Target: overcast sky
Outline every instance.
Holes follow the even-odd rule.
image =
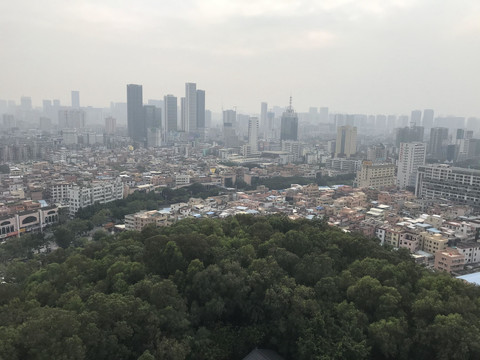
[[[2,0],[0,4],[0,99],[18,99],[23,95],[32,97],[34,105],[40,105],[42,99],[58,98],[66,105],[70,105],[70,90],[80,90],[81,105],[108,106],[110,101],[126,102],[126,83],[143,84],[144,99],[159,99],[169,92],[182,97],[185,82],[196,82],[198,88],[205,89],[207,107],[215,112],[235,106],[244,111],[260,112],[260,101],[266,101],[271,105],[287,105],[289,96],[293,95],[296,111],[307,111],[309,106],[329,106],[331,110],[355,113],[407,113],[416,108],[434,108],[437,114],[450,114],[480,116],[480,0],[137,0],[133,1],[111,0],[84,1],[80,0]]]

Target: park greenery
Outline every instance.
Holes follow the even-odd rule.
[[[2,244],[2,282],[0,286],[0,359],[134,359],[196,359],[241,359],[255,347],[274,349],[287,359],[480,359],[480,289],[444,274],[433,273],[415,264],[405,249],[395,251],[359,234],[348,234],[319,220],[292,220],[282,216],[258,217],[238,215],[224,219],[185,219],[169,227],[147,227],[141,232],[126,232],[115,235],[97,232],[91,241],[77,241],[49,253],[30,252],[26,255]],[[62,225],[73,234],[88,230],[82,219]],[[26,237],[23,248],[39,249],[42,238]]]

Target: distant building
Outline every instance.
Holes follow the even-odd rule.
[[[156,147],[161,145],[162,113],[162,109],[152,105],[144,105],[144,115],[146,138],[146,147]]]
[[[223,135],[225,147],[234,147],[239,145],[238,137],[237,137],[235,129],[236,119],[236,110],[223,110]]]
[[[80,108],[80,95],[79,91],[71,91],[71,100],[72,108],[76,108],[76,109]]]
[[[341,126],[337,128],[337,137],[336,142],[335,157],[344,157],[348,158],[356,153],[356,148],[357,128],[349,125],[344,125],[346,126]]]
[[[197,109],[197,116],[196,114],[197,120],[197,129],[203,130],[205,127],[205,90],[197,90],[196,93],[197,97],[196,101]]]
[[[173,131],[177,131],[178,112],[177,105],[177,98],[174,96],[169,94],[164,97],[164,130],[166,134]]]
[[[290,97],[290,105],[283,114],[281,118],[281,127],[280,140],[291,140],[298,141],[298,117],[292,107],[292,100]]]
[[[371,161],[375,163],[382,163],[386,161],[387,157],[387,149],[385,145],[383,144],[378,144],[370,146],[369,146],[367,150],[367,160]]]
[[[132,140],[137,142],[141,142],[145,141],[146,135],[146,131],[144,115],[143,102],[143,94],[142,85],[129,84],[127,87],[127,115],[128,135]]]
[[[329,121],[329,108],[327,107],[320,107],[319,112],[319,119],[320,123],[328,123]]]
[[[195,83],[185,83],[185,101],[184,105],[185,127],[183,131],[193,133],[191,132],[196,132],[197,128],[197,92]]]
[[[267,119],[268,105],[266,102],[262,102],[261,104],[260,121],[259,127],[261,132],[264,133],[267,131]]]
[[[251,153],[254,154],[258,152],[258,143],[259,125],[259,121],[258,117],[251,117],[249,118],[248,127],[248,145],[249,143]]]
[[[282,144],[282,151],[286,152],[292,155],[292,161],[295,162],[299,161],[301,157],[301,147],[299,142],[298,141],[294,141],[286,140],[287,141],[282,141],[281,146]]]
[[[424,128],[421,126],[412,126],[408,127],[396,128],[396,141],[395,143],[397,148],[399,147],[401,143],[419,142],[423,142],[424,136]]]
[[[426,145],[423,143],[400,143],[399,156],[397,174],[397,184],[402,190],[408,186],[413,188],[416,184],[417,170],[419,166],[425,165],[426,151]]]
[[[378,189],[395,186],[395,165],[391,164],[374,164],[370,161],[363,161],[361,170],[357,172],[356,180],[355,181],[356,187],[362,188],[366,188],[370,187]]]
[[[112,117],[109,117],[105,118],[105,133],[109,135],[114,135],[116,131],[116,119]]]
[[[448,128],[444,127],[436,127],[431,129],[430,134],[430,138],[428,152],[433,159],[444,160],[446,159],[446,147],[448,144]]]
[[[432,109],[425,109],[423,113],[422,126],[426,129],[430,129],[433,127],[434,119],[434,110]]]
[[[420,110],[413,110],[411,113],[411,115],[410,120],[411,124],[415,125],[419,125],[421,124],[422,116],[422,111]]]
[[[86,118],[84,110],[74,109],[66,109],[64,110],[59,110],[58,115],[59,129],[81,129],[85,128],[86,122]]]

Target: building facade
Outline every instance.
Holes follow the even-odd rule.
[[[357,172],[356,180],[355,181],[356,187],[362,188],[371,187],[378,189],[395,186],[396,181],[395,174],[395,165],[391,164],[374,164],[370,161],[363,161],[361,170]]]
[[[280,140],[289,140],[298,141],[298,117],[296,113],[292,108],[291,99],[290,100],[290,104],[286,111],[282,114],[281,121],[281,125]]]
[[[423,143],[401,143],[400,145],[398,166],[397,171],[397,185],[402,189],[406,188],[407,186],[414,187],[416,183],[417,171],[419,166],[425,165],[426,151],[426,145]]]
[[[68,190],[69,215],[73,217],[79,209],[98,203],[102,204],[111,202],[119,199],[123,199],[124,193],[124,189],[123,184],[120,178],[118,178],[112,181],[103,181],[93,182],[90,184],[82,186],[77,185]]]
[[[143,92],[142,85],[128,84],[127,87],[127,118],[128,136],[134,141],[141,142],[145,140],[146,134],[145,122],[144,118],[143,99]]]
[[[340,157],[349,158],[356,153],[356,148],[357,128],[349,125],[344,125],[346,126],[341,126],[337,128],[337,135],[335,153],[335,157]]]
[[[480,208],[480,170],[453,167],[445,164],[430,164],[432,165],[419,166],[417,176],[415,193],[417,197],[429,200],[440,200],[445,199],[451,201],[456,204],[471,206],[475,208]]]

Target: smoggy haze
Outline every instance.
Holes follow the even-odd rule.
[[[0,2],[0,98],[18,100],[23,95],[32,97],[34,105],[39,105],[42,99],[59,98],[65,105],[70,103],[70,90],[80,90],[82,105],[106,106],[111,101],[126,101],[125,84],[130,83],[144,84],[144,99],[162,98],[167,93],[183,96],[185,82],[195,82],[207,92],[207,107],[213,110],[235,106],[246,111],[260,112],[260,100],[285,106],[291,93],[297,109],[305,110],[310,106],[328,106],[333,110],[352,112],[408,112],[414,108],[434,108],[437,113],[480,116],[480,2],[476,0],[328,0],[324,1],[244,0],[81,1],[22,0]]]

